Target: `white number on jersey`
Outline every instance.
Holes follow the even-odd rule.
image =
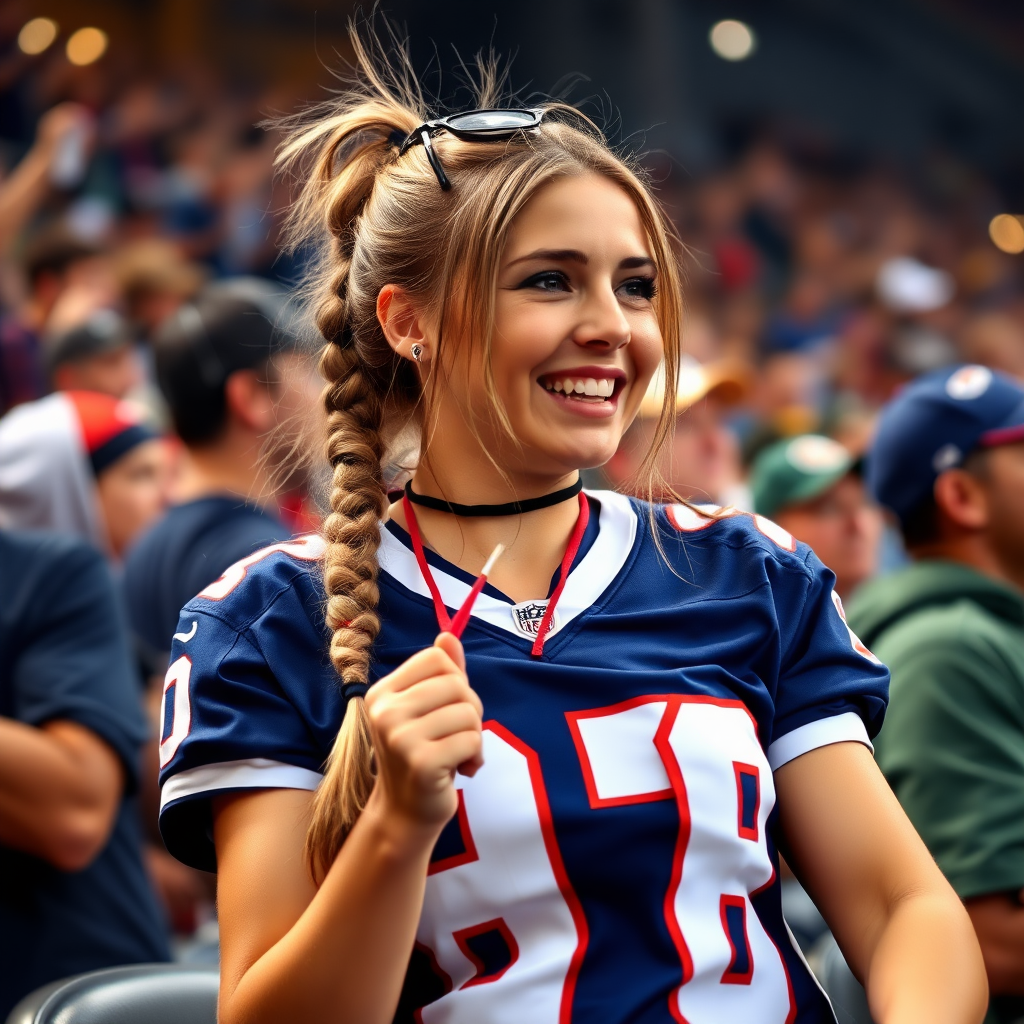
[[[567,715],[582,765],[592,808],[610,807],[675,798],[679,809],[680,827],[670,885],[665,902],[667,924],[683,966],[683,982],[669,1005],[679,1024],[711,1024],[725,1020],[787,1023],[796,1011],[790,981],[780,953],[751,906],[749,897],[773,882],[774,870],[766,844],[765,825],[776,800],[772,773],[757,738],[754,720],[740,701],[675,695],[641,698],[603,709]]]
[[[161,703],[159,756],[161,768],[165,767],[172,759],[181,743],[188,734],[191,726],[191,713],[189,687],[192,663],[188,656],[183,655],[171,664],[165,676]]]
[[[680,826],[670,884],[664,903],[667,925],[681,959],[683,983],[670,999],[670,1010],[680,1024],[713,1024],[725,1020],[791,1024],[796,1006],[783,958],[752,908],[749,897],[773,882],[774,870],[766,844],[766,823],[775,802],[774,782],[748,710],[738,701],[669,695],[648,697],[597,710],[567,715],[594,810],[672,798],[679,808]],[[431,864],[416,945],[430,956],[448,992],[419,1011],[423,1024],[474,1024],[483,1019],[500,1024],[557,1024],[568,1019],[576,979],[588,939],[580,905],[569,885],[552,829],[548,803],[536,753],[495,722],[484,726],[484,769],[460,786],[457,819],[462,849]],[[496,966],[487,966],[473,944],[483,940],[504,951]]]
[[[493,721],[484,725],[483,744],[485,767],[474,778],[461,781],[459,821],[466,852],[432,864],[416,943],[427,950],[451,991],[419,1012],[423,1024],[524,1024],[556,1024],[567,1017],[575,982],[586,944],[586,927],[578,901],[569,886],[553,832],[550,811],[536,753]],[[500,967],[490,971],[474,950],[478,941],[505,946],[506,955]]]

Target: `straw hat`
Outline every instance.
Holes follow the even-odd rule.
[[[752,382],[750,369],[743,363],[726,359],[701,364],[688,355],[681,360],[676,391],[676,414],[681,413],[698,401],[712,394],[728,405],[736,404],[748,395]],[[643,417],[655,418],[660,415],[663,403],[665,387],[664,363],[662,363],[651,382],[641,404],[639,415]]]

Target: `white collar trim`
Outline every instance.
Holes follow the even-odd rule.
[[[600,504],[600,522],[598,535],[590,549],[569,576],[557,605],[557,623],[547,635],[554,635],[594,604],[618,575],[633,549],[638,525],[636,512],[628,498],[614,491],[588,491]],[[430,601],[431,595],[412,551],[386,528],[381,529],[382,542],[377,554],[380,568],[408,589]],[[481,592],[471,615],[522,639],[513,624],[512,605]],[[470,590],[470,585],[434,566],[429,567],[445,605],[452,610],[459,609]]]

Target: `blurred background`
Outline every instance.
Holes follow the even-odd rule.
[[[1024,227],[1014,214],[1024,209],[1024,8],[997,0],[863,0],[859,4],[808,1],[580,0],[431,4],[394,0],[380,8],[409,33],[417,66],[431,91],[456,107],[467,102],[459,61],[486,47],[512,57],[510,83],[526,98],[558,92],[584,105],[619,143],[643,156],[688,248],[688,352],[704,364],[726,359],[754,371],[727,420],[747,457],[768,437],[817,429],[862,448],[872,412],[904,379],[964,357],[1024,375]],[[278,252],[278,227],[288,196],[271,174],[276,135],[255,125],[325,96],[347,51],[345,26],[356,5],[298,0],[166,0],[153,4],[11,0],[0,9],[0,174],[8,176],[34,145],[48,151],[35,188],[22,189],[0,226],[3,410],[47,390],[47,366],[32,342],[65,330],[97,305],[118,307],[142,344],[158,322],[205,280],[245,273],[289,283],[301,276],[301,260]],[[46,273],[55,246],[74,240],[97,250],[87,273]]]
[[[906,382],[925,372],[969,360],[1024,378],[1024,5],[1008,0],[457,0],[386,0],[377,9],[410,37],[414,61],[428,91],[450,109],[471,106],[464,62],[486,49],[511,58],[509,85],[527,102],[558,94],[578,104],[646,167],[687,248],[685,351],[677,430],[665,476],[687,496],[753,508],[750,463],[773,442],[813,432],[842,443],[845,454],[804,444],[805,469],[833,485],[863,454],[880,407]],[[117,570],[136,539],[172,505],[207,491],[194,482],[175,491],[177,439],[155,379],[153,340],[178,309],[224,279],[255,278],[280,296],[302,278],[303,254],[282,254],[278,234],[290,196],[271,166],[279,136],[260,122],[326,98],[349,51],[345,26],[357,7],[343,0],[325,6],[306,0],[6,0],[0,7],[0,416],[56,391],[97,391],[135,401],[167,441],[147,497],[129,500],[103,491],[108,534],[99,541]],[[202,486],[253,501],[272,526],[262,543],[318,524],[315,473],[282,484],[256,472],[240,474],[231,448]],[[829,554],[806,535],[837,573],[843,596],[872,575],[904,560],[898,537],[873,505]],[[149,809],[149,866],[179,938],[212,918],[209,890],[163,854]],[[608,482],[625,487],[645,439],[641,423],[607,471]],[[165,653],[158,634],[149,664],[140,656],[156,731]],[[277,391],[300,409],[317,406],[302,367]],[[238,452],[267,426],[238,395],[231,398],[246,414]],[[839,497],[813,511],[824,518],[845,514]],[[858,516],[869,501],[861,488],[846,504]],[[18,422],[8,417],[7,444],[17,447]],[[172,625],[182,601],[168,590]]]

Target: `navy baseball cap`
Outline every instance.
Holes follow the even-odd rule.
[[[1024,440],[1024,388],[1010,378],[981,365],[966,365],[926,375],[910,383],[883,409],[866,464],[866,484],[879,503],[892,510],[903,523],[933,492],[935,480],[943,471],[960,465],[975,450]]]

